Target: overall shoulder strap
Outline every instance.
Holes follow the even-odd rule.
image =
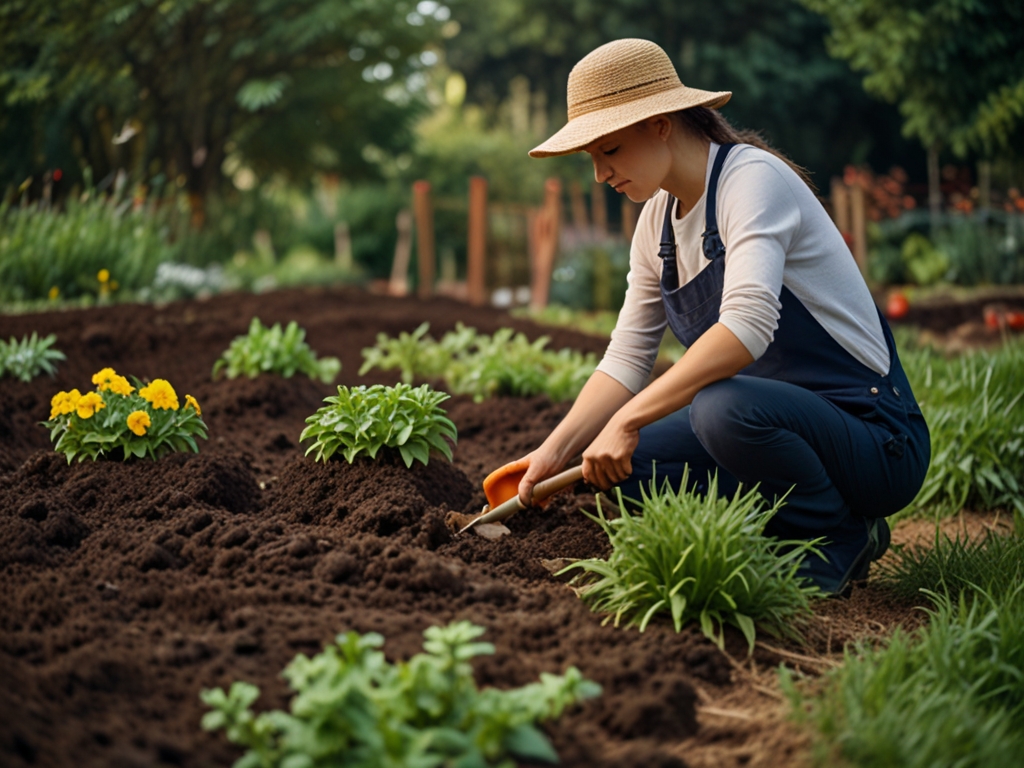
[[[674,265],[674,261],[676,254],[676,245],[672,223],[672,215],[674,207],[676,203],[676,198],[671,194],[667,194],[668,199],[665,211],[659,251],[659,255],[663,260],[672,259]]]
[[[711,260],[725,255],[725,247],[721,239],[717,224],[717,189],[721,171],[727,156],[735,144],[724,144],[719,146],[713,165],[706,197],[705,222],[705,230],[702,234],[702,246],[705,257]]]

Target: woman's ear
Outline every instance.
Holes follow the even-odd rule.
[[[671,120],[668,115],[662,114],[648,118],[647,122],[649,130],[662,141],[667,141],[671,134],[674,127]]]

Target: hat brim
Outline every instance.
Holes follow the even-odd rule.
[[[618,105],[583,114],[571,120],[546,141],[529,151],[530,157],[541,158],[559,156],[581,151],[587,146],[599,138],[658,114],[665,114],[699,106],[718,108],[727,103],[731,97],[732,92],[712,92],[681,86],[672,89]]]

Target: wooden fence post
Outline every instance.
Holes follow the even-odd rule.
[[[347,222],[339,222],[335,224],[334,230],[335,262],[339,268],[346,272],[351,272],[353,265],[353,258],[350,231]]]
[[[572,223],[578,237],[587,237],[589,233],[589,224],[585,201],[580,181],[573,179],[569,185],[570,209],[571,213]]]
[[[832,215],[835,223],[840,232],[847,236],[851,231],[850,226],[850,201],[848,189],[841,179],[837,177],[832,179],[831,184],[831,201]]]
[[[549,294],[551,277],[560,235],[561,201],[562,184],[558,178],[548,178],[545,183],[545,202],[542,210],[534,219],[536,246],[534,250],[532,268],[531,309],[540,310],[547,306]]]
[[[860,270],[863,275],[867,275],[867,246],[865,196],[864,189],[859,183],[855,183],[850,189],[852,244],[853,255]]]
[[[469,190],[468,236],[467,253],[467,292],[469,302],[475,306],[483,306],[486,302],[486,252],[487,230],[487,202],[488,184],[486,178],[473,175],[470,179]]]
[[[396,217],[397,237],[394,258],[387,293],[392,296],[406,296],[408,292],[408,271],[411,258],[412,242],[412,213],[407,209],[401,209]]]
[[[417,237],[418,285],[418,294],[420,298],[427,298],[433,295],[435,276],[435,246],[433,220],[433,214],[430,195],[431,186],[429,181],[420,180],[413,183],[413,207]]]

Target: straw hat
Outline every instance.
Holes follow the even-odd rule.
[[[718,108],[731,98],[731,92],[712,92],[687,87],[682,84],[669,57],[656,43],[639,39],[620,39],[597,48],[577,63],[570,73],[568,81],[568,123],[549,139],[529,152],[530,156],[541,158],[567,154],[580,151],[594,140],[652,116],[699,106]]]

